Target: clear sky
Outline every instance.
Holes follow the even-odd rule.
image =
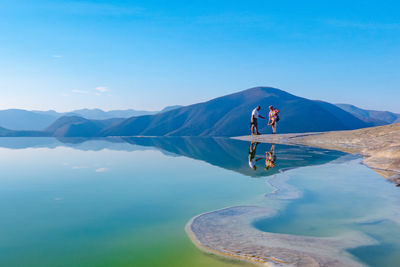
[[[182,104],[191,104],[259,85],[276,87],[302,97],[324,100],[335,103],[350,103],[365,108],[400,112],[400,1],[284,1],[252,0],[240,1],[228,0],[152,1],[110,1],[0,0],[0,109],[17,108],[65,111],[80,108],[123,109],[127,108],[157,110],[167,105]]]

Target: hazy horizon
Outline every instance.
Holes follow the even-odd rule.
[[[176,104],[166,105],[157,110],[152,109],[154,110],[139,109],[134,107],[118,108],[111,108],[107,109],[99,107],[83,107],[71,109],[64,110],[50,109],[33,109],[21,108],[17,108],[9,107],[11,108],[0,109],[0,111],[5,110],[13,110],[13,109],[17,110],[38,111],[54,111],[58,113],[63,113],[72,112],[78,110],[82,110],[86,109],[90,110],[94,110],[98,109],[106,112],[110,111],[123,110],[133,110],[137,111],[156,112],[160,111],[165,108],[173,106],[186,106],[196,104],[203,102],[205,102],[212,99],[208,99],[200,102],[192,103],[185,105]],[[382,110],[371,108],[367,108],[353,104],[354,103],[331,103],[334,104],[348,104],[353,105],[359,108],[367,110],[386,111],[396,113],[396,111],[388,110]],[[327,100],[321,99],[312,99],[311,100],[321,101],[325,101]],[[239,90],[241,91],[231,92],[233,93],[231,94],[239,92],[244,90]],[[269,87],[267,86],[256,86],[259,87]],[[298,95],[296,96],[303,97],[299,95]],[[249,89],[251,88],[246,88]],[[279,89],[281,88],[276,88]]]
[[[338,1],[328,4],[317,1],[217,1],[192,1],[188,3],[180,1],[100,1],[96,0],[80,1],[62,1],[38,0],[33,3],[27,0],[15,1],[5,0],[0,3],[0,84],[1,110],[12,108],[32,110],[54,110],[62,112],[84,108],[153,110],[159,110],[167,106],[193,104],[260,85],[275,87],[304,98],[321,100],[333,103],[351,104],[365,109],[384,110],[400,113],[399,98],[400,70],[400,22],[397,11],[400,5],[397,1]]]

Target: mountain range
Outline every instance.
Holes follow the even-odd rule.
[[[396,123],[400,122],[400,114],[393,113],[388,111],[383,111],[367,110],[359,108],[353,105],[347,104],[336,104],[337,106],[350,113],[356,117],[371,125],[372,126],[380,126],[388,124]]]
[[[309,132],[352,129],[367,127],[366,123],[353,115],[330,103],[319,101],[315,101],[295,96],[279,89],[267,87],[256,87],[236,93],[213,99],[209,101],[179,108],[171,111],[149,116],[142,116],[129,118],[116,125],[106,128],[98,134],[102,136],[134,136],[138,135],[151,136],[233,136],[249,134],[250,113],[258,105],[263,106],[260,112],[264,117],[268,115],[268,106],[273,105],[281,111],[280,121],[277,130],[282,133],[293,132]],[[270,132],[265,121],[259,120],[260,132]]]
[[[118,110],[104,111],[100,109],[82,109],[61,113],[53,110],[45,111],[39,111],[35,110],[31,111],[19,109],[14,109],[0,110],[0,126],[12,130],[27,130],[40,131],[45,129],[59,118],[66,116],[77,116],[94,120],[103,120],[115,118],[127,118],[135,116],[150,115],[165,112],[182,106],[175,105],[177,106],[169,106],[160,111],[147,111],[130,109],[124,110]]]
[[[262,108],[259,113],[267,118],[268,112],[268,106],[272,105],[280,110],[280,119],[277,129],[278,133],[286,133],[313,132],[339,130],[349,130],[392,123],[399,119],[400,115],[395,113],[365,110],[349,105],[340,104],[336,105],[327,102],[299,97],[278,89],[269,87],[257,87],[187,106],[173,106],[155,114],[135,115],[128,118],[114,118],[115,114],[124,115],[116,111],[105,116],[101,111],[86,110],[65,114],[57,119],[43,130],[34,134],[61,137],[95,137],[118,136],[235,136],[249,134],[250,120],[251,111],[259,104]],[[259,130],[263,133],[270,133],[270,129],[265,120],[259,119]],[[49,111],[40,114],[50,116]],[[13,132],[9,132],[4,136],[12,136]],[[41,127],[45,125],[46,121],[43,118]],[[24,133],[18,132],[14,135],[20,136]],[[32,127],[28,130],[37,130]],[[86,117],[82,116],[83,112]]]

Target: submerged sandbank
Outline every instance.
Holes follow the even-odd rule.
[[[269,207],[259,206],[235,206],[201,214],[193,218],[186,226],[187,233],[196,246],[206,252],[223,256],[247,261],[264,266],[365,266],[346,250],[353,248],[378,244],[378,242],[361,232],[353,230],[347,230],[338,236],[328,237],[316,237],[299,235],[276,233],[261,230],[254,226],[254,222],[261,219],[271,218],[276,216],[281,207],[275,210]],[[275,189],[265,195],[266,199],[277,200],[293,200],[302,197],[302,191],[286,182],[289,176],[280,174],[273,177],[266,182]]]
[[[211,253],[240,259],[269,266],[364,266],[348,253],[346,249],[375,244],[374,240],[359,232],[349,232],[342,236],[331,238],[323,238],[282,234],[264,232],[255,228],[251,223],[255,220],[262,217],[274,216],[275,212],[269,208],[254,206],[239,206],[237,207],[231,207],[199,215],[195,217],[187,224],[186,229],[190,238],[201,249]]]

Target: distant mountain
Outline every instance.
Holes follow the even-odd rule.
[[[75,110],[70,112],[60,113],[53,110],[45,111],[38,111],[36,110],[32,111],[17,109],[10,109],[6,110],[0,110],[0,126],[12,130],[24,130],[39,131],[43,130],[62,116],[79,116],[87,119],[100,120],[115,118],[127,118],[136,116],[156,114],[163,111],[145,111],[129,109],[125,110],[118,110],[104,111],[100,109],[85,109]],[[172,109],[174,107],[166,107]]]
[[[136,136],[140,135],[147,136],[235,136],[249,134],[251,110],[258,105],[262,106],[261,115],[268,116],[267,106],[272,105],[280,109],[280,121],[277,128],[279,133],[300,132],[309,132],[354,129],[370,126],[367,123],[338,107],[327,102],[315,101],[295,96],[279,89],[268,87],[256,87],[236,93],[213,99],[209,101],[179,108],[154,115],[140,116],[127,119],[116,125],[102,131],[101,136]],[[260,132],[267,133],[271,132],[265,120],[259,119]]]
[[[104,111],[100,109],[79,109],[81,110],[76,110],[66,113],[62,114],[65,115],[75,115],[83,117],[87,119],[101,120],[115,118],[127,118],[135,116],[148,115],[155,114],[159,112],[157,111],[145,111],[129,109],[125,110],[118,110]]]
[[[3,129],[5,136],[20,134],[30,136],[38,134],[36,130],[42,130],[42,135],[61,137],[94,137],[117,136],[236,136],[250,134],[250,112],[259,104],[262,108],[259,114],[268,117],[268,106],[273,105],[280,110],[280,119],[277,129],[278,133],[291,133],[357,129],[371,126],[391,123],[399,119],[398,114],[387,112],[367,111],[351,106],[337,106],[326,102],[311,100],[293,95],[279,89],[268,87],[255,87],[237,93],[231,94],[200,103],[187,106],[170,106],[159,112],[144,112],[151,114],[138,116],[142,111],[126,110],[104,111],[97,109],[86,109],[78,110],[68,113],[58,113],[54,111],[34,111],[14,110],[0,111],[0,127],[9,128],[10,130]],[[259,119],[259,130],[263,133],[270,133],[271,129],[267,125],[267,121]],[[12,132],[11,130],[32,130],[25,132]],[[124,117],[132,115],[128,118]]]
[[[75,115],[89,119],[102,120],[114,118],[128,118],[138,116],[148,115],[152,115],[172,110],[183,107],[179,105],[174,105],[172,106],[168,106],[160,111],[149,111],[129,109],[125,110],[118,110],[104,111],[100,109],[84,109],[76,110],[66,113],[61,114],[68,116]]]
[[[43,137],[48,136],[48,134],[42,131],[27,131],[19,130],[21,131],[15,130],[11,130],[0,127],[0,137]]]
[[[172,106],[168,106],[161,110],[159,113],[161,113],[169,111],[183,107],[184,106],[178,105],[174,105]]]
[[[353,105],[347,104],[337,104],[335,105],[350,113],[356,117],[367,123],[371,126],[377,126],[395,123],[400,122],[400,114],[393,113],[388,111],[367,110],[359,108]]]
[[[57,119],[58,117],[57,113],[55,114],[44,113],[42,114],[30,111],[23,110],[17,109],[10,109],[6,110],[0,110],[0,126],[8,129],[17,130],[43,130]]]
[[[123,121],[123,119],[119,118],[110,119],[104,120],[90,120],[77,116],[63,116],[50,125],[45,131],[48,135],[56,137],[86,137],[97,136],[102,130],[106,128],[111,127]]]
[[[40,114],[49,115],[55,117],[59,117],[63,115],[65,113],[60,113],[53,110],[42,111],[38,110],[31,110],[33,111],[29,111],[37,114]]]

